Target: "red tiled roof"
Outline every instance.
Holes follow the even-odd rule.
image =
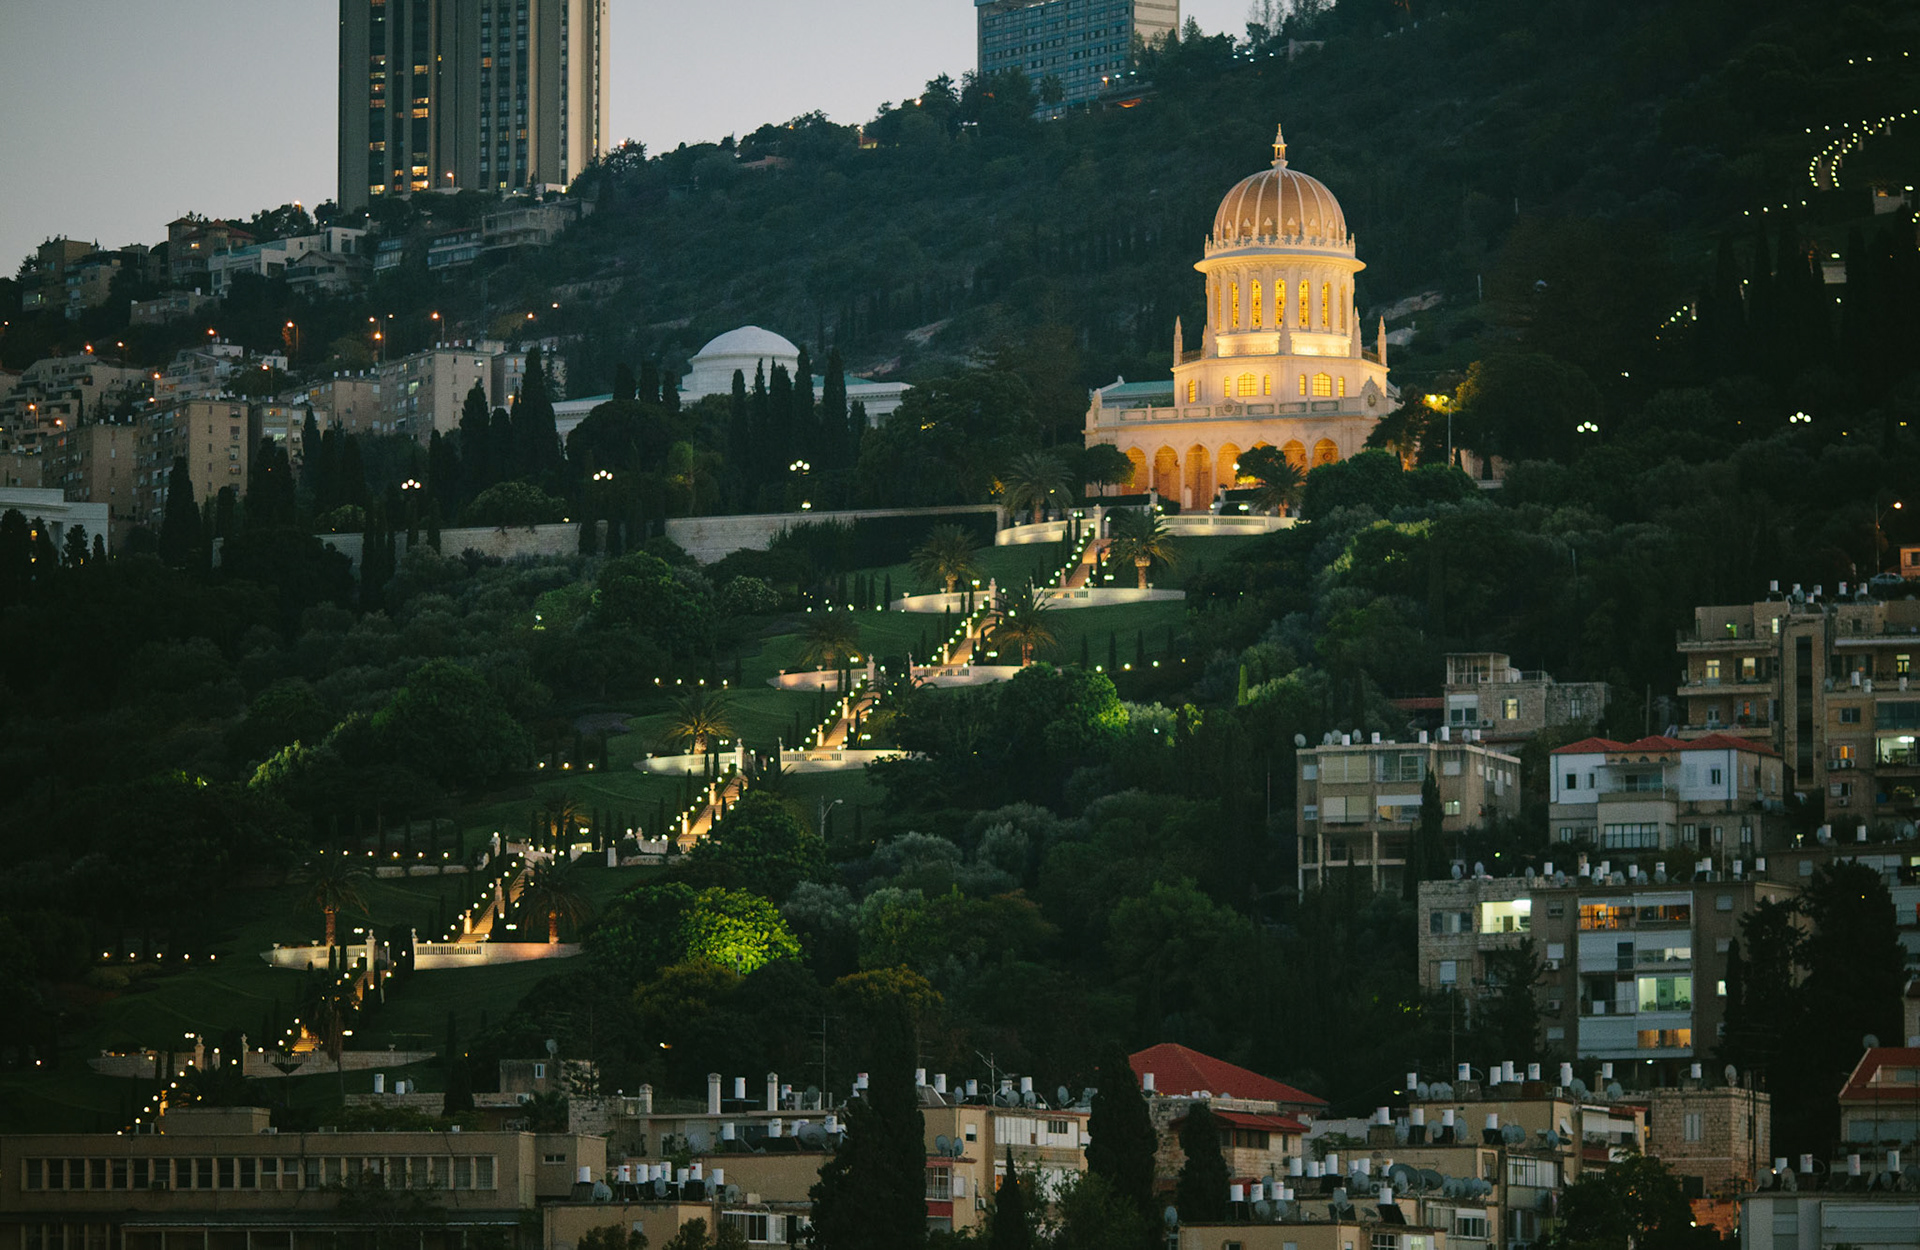
[[[1215,1110],[1211,1113],[1217,1118],[1234,1127],[1266,1131],[1280,1134],[1303,1135],[1307,1132],[1306,1127],[1291,1117],[1267,1115],[1237,1111]]]
[[[1762,743],[1721,734],[1709,734],[1697,739],[1685,740],[1658,735],[1648,736],[1627,744],[1599,737],[1591,737],[1554,750],[1553,755],[1642,752],[1653,753],[1704,750],[1741,750],[1764,755],[1776,755],[1770,747]]]
[[[1854,1069],[1840,1095],[1839,1101],[1844,1105],[1849,1103],[1871,1105],[1889,1102],[1920,1102],[1920,1082],[1909,1083],[1889,1082],[1877,1084],[1871,1083],[1873,1076],[1884,1067],[1920,1069],[1920,1048],[1879,1047],[1868,1049]]]
[[[1157,1091],[1169,1095],[1181,1095],[1201,1090],[1217,1095],[1241,1099],[1326,1107],[1325,1100],[1283,1083],[1177,1044],[1163,1043],[1131,1055],[1130,1064],[1137,1078],[1153,1072]]]

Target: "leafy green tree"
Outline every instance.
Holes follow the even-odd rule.
[[[1660,1159],[1638,1155],[1586,1175],[1568,1186],[1560,1197],[1559,1215],[1549,1234],[1549,1242],[1559,1250],[1582,1250],[1631,1245],[1656,1250],[1681,1250],[1695,1241],[1692,1210],[1680,1181]]]
[[[538,525],[560,521],[565,509],[565,503],[531,483],[522,481],[502,481],[486,488],[473,498],[467,506],[463,519],[474,525],[504,528],[524,526],[530,529]]]
[[[581,1234],[575,1250],[648,1250],[649,1242],[645,1234],[630,1224],[615,1223],[591,1229]]]
[[[434,659],[414,670],[403,685],[371,720],[372,735],[381,752],[445,786],[477,787],[523,765],[531,748],[526,734],[507,711],[499,696],[471,669],[449,659]]]
[[[755,892],[778,903],[785,900],[801,882],[820,879],[826,874],[826,843],[798,817],[789,803],[756,789],[748,791],[688,856],[686,871],[697,882]]]
[[[248,526],[272,527],[293,525],[295,518],[295,480],[284,446],[271,436],[263,436],[248,464],[246,503]]]
[[[1046,508],[1071,503],[1073,492],[1072,475],[1063,459],[1049,452],[1029,451],[1015,455],[1000,475],[999,490],[1009,511],[1017,514],[1021,509],[1030,509],[1032,523],[1039,524]]]
[[[1471,365],[1456,397],[1456,437],[1482,453],[1512,460],[1565,457],[1581,436],[1577,428],[1601,417],[1601,397],[1586,373],[1578,367],[1542,353],[1494,353]]]
[[[802,950],[774,904],[749,891],[712,888],[698,892],[682,915],[677,938],[686,959],[706,961],[744,976],[774,960],[799,960]]]
[[[1152,1231],[1154,1174],[1158,1137],[1137,1078],[1123,1049],[1115,1044],[1106,1051],[1096,1072],[1097,1085],[1088,1122],[1090,1141],[1086,1150],[1088,1174],[1099,1181],[1103,1191],[1081,1197],[1088,1210],[1076,1221],[1077,1203],[1070,1197],[1065,1200],[1064,1223],[1083,1228],[1073,1245],[1093,1246],[1092,1229],[1117,1226],[1132,1233],[1132,1237],[1107,1244],[1147,1250],[1147,1235]],[[1109,1202],[1119,1213],[1110,1215],[1106,1210]]]
[[[856,659],[860,650],[860,631],[857,623],[850,613],[817,612],[810,615],[801,633],[802,648],[800,657],[802,664],[822,669],[837,668]]]
[[[1176,1184],[1175,1203],[1183,1222],[1195,1223],[1217,1222],[1226,1219],[1229,1211],[1228,1189],[1231,1178],[1221,1145],[1221,1123],[1204,1102],[1191,1102],[1177,1135],[1184,1159]]]
[[[1480,994],[1476,1011],[1479,1030],[1492,1053],[1515,1056],[1516,1062],[1531,1062],[1539,1056],[1540,1013],[1534,990],[1545,971],[1531,938],[1522,938],[1510,949],[1488,951],[1485,958],[1487,984]]]
[[[1148,570],[1157,563],[1165,567],[1176,566],[1179,558],[1170,531],[1158,516],[1143,510],[1128,510],[1114,514],[1110,523],[1111,543],[1108,550],[1110,559],[1122,565],[1132,564],[1137,572],[1139,589],[1146,590]]]
[[[1069,1178],[1056,1197],[1052,1250],[1119,1250],[1135,1246],[1147,1250],[1162,1243],[1159,1217],[1141,1210],[1139,1205],[1120,1194],[1108,1177],[1090,1170]]]
[[[744,1231],[729,1225],[721,1224],[709,1235],[706,1219],[696,1218],[682,1224],[674,1236],[663,1245],[662,1250],[746,1250],[747,1243]]]
[[[1302,470],[1277,449],[1267,445],[1260,445],[1239,453],[1238,473],[1257,479],[1259,485],[1253,502],[1257,509],[1285,515],[1300,502],[1306,479]]]
[[[1133,478],[1133,464],[1130,459],[1114,445],[1101,443],[1088,446],[1080,453],[1078,474],[1080,481],[1090,486],[1110,487],[1128,484]]]
[[[558,944],[560,926],[563,920],[575,926],[582,924],[592,913],[591,895],[576,863],[566,863],[556,858],[538,866],[521,892],[518,903],[528,914],[544,918],[548,924],[548,944]]]
[[[68,527],[62,550],[62,562],[67,569],[74,569],[84,566],[91,558],[88,542],[88,536],[84,525],[76,524]]]

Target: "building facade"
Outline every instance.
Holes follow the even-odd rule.
[[[154,413],[141,422],[136,454],[133,519],[158,531],[163,522],[171,472],[176,458],[184,459],[197,505],[215,497],[223,489],[231,487],[237,495],[244,493],[251,450],[258,437],[252,426],[252,407],[243,400],[187,399]]]
[[[608,22],[610,0],[340,0],[339,28],[338,202],[346,212],[364,208],[376,197],[458,189],[510,190],[535,185],[565,185],[608,148],[605,125],[611,49]]]
[[[1684,855],[1753,861],[1757,850],[1772,841],[1763,834],[1768,822],[1783,823],[1785,795],[1782,761],[1769,745],[1746,738],[1714,734],[1688,740],[1653,735],[1628,744],[1592,737],[1553,751],[1549,819],[1557,842],[1578,843],[1604,852],[1675,851]]]
[[[1353,292],[1354,277],[1364,267],[1338,201],[1322,183],[1289,167],[1284,138],[1276,134],[1272,167],[1241,181],[1222,199],[1197,268],[1204,275],[1207,318],[1198,349],[1189,351],[1178,319],[1174,331],[1171,403],[1158,404],[1155,395],[1127,396],[1124,382],[1094,392],[1085,427],[1085,443],[1113,445],[1132,461],[1131,491],[1153,491],[1185,508],[1207,508],[1219,490],[1252,482],[1238,470],[1240,452],[1258,446],[1275,446],[1302,471],[1359,453],[1371,428],[1394,406],[1396,394],[1389,386],[1383,323],[1376,352],[1364,351]]]
[[[1330,886],[1351,875],[1369,892],[1398,888],[1421,814],[1423,784],[1430,774],[1438,785],[1444,834],[1458,835],[1520,813],[1520,760],[1476,742],[1457,740],[1444,729],[1436,740],[1423,733],[1417,743],[1352,741],[1352,737],[1298,752],[1297,829],[1297,889]]]
[[[978,68],[982,76],[1014,69],[1027,75],[1044,106],[1042,87],[1048,78],[1057,79],[1062,93],[1059,105],[1081,104],[1097,98],[1109,83],[1128,72],[1134,45],[1162,41],[1180,25],[1179,0],[974,0],[977,20]]]
[[[1479,652],[1446,654],[1445,724],[1455,732],[1477,728],[1485,741],[1503,743],[1524,741],[1545,730],[1593,723],[1604,713],[1610,694],[1605,682],[1561,683],[1545,672],[1518,670],[1505,653]]]
[[[1910,688],[1914,662],[1920,655],[1920,601],[1845,596],[1833,601],[1795,589],[1791,594],[1755,603],[1697,608],[1693,630],[1682,634],[1677,645],[1685,667],[1680,694],[1687,713],[1679,737],[1722,734],[1766,742],[1783,757],[1793,790],[1822,800],[1827,821],[1842,831],[1866,825],[1877,834],[1909,832],[1920,817],[1920,687]]]

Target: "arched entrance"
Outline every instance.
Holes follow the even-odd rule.
[[[1183,507],[1197,509],[1207,508],[1212,500],[1214,477],[1212,465],[1212,458],[1204,446],[1196,444],[1189,448],[1186,457],[1186,496],[1182,501]]]
[[[1313,465],[1319,465],[1337,463],[1341,458],[1336,444],[1332,440],[1323,438],[1316,442],[1313,451]]]
[[[1152,471],[1151,488],[1164,497],[1178,499],[1180,494],[1179,455],[1169,446],[1162,446],[1155,454]]]
[[[1148,486],[1148,473],[1147,460],[1144,452],[1137,447],[1126,449],[1125,453],[1132,467],[1130,479],[1124,484],[1124,489],[1129,493],[1144,493]]]
[[[1309,468],[1307,453],[1305,446],[1298,440],[1290,440],[1282,446],[1282,453],[1287,462],[1303,472]]]
[[[1238,466],[1240,451],[1238,447],[1231,443],[1222,445],[1216,456],[1216,481],[1230,487],[1241,485],[1242,475]]]

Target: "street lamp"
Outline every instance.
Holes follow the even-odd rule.
[[[830,802],[823,796],[819,801],[817,831],[822,838],[826,837],[827,825],[827,819],[833,809],[843,804],[847,800],[841,799],[835,799]]]
[[[437,310],[430,314],[430,319],[434,324],[435,343],[436,347],[440,345],[441,341],[441,333],[442,319],[441,315]]]
[[[1808,424],[1812,422],[1812,417],[1803,411],[1797,411],[1788,417],[1789,424]]]
[[[1875,509],[1874,520],[1874,543],[1872,555],[1873,574],[1877,575],[1882,571],[1881,562],[1881,551],[1884,545],[1883,527],[1884,521],[1889,512],[1903,510],[1903,500],[1892,500],[1887,506],[1879,506],[1877,494],[1874,498]]]

